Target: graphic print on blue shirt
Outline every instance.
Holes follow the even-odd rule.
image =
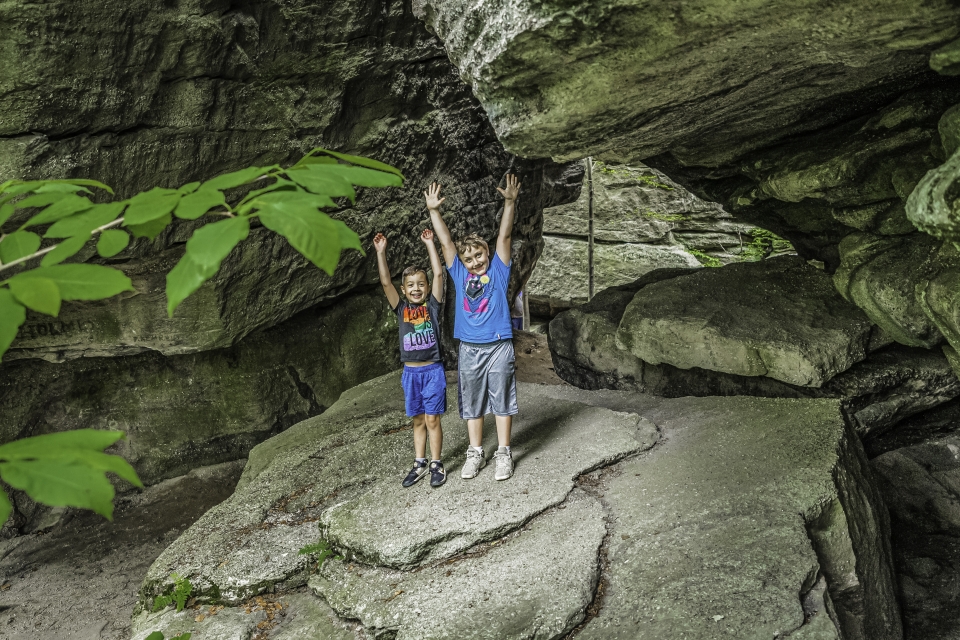
[[[464,289],[463,307],[465,311],[475,313],[484,313],[488,311],[490,298],[493,292],[493,287],[486,286],[490,283],[490,278],[487,274],[479,275],[470,274],[467,278]]]
[[[403,321],[410,324],[414,330],[403,336],[403,351],[418,351],[433,348],[436,344],[436,334],[430,319],[430,315],[427,305],[420,306],[406,306],[403,310]]]

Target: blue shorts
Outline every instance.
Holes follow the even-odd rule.
[[[401,382],[405,397],[406,415],[413,417],[421,414],[436,415],[443,415],[446,411],[446,378],[442,362],[437,362],[428,365],[417,367],[404,366]]]

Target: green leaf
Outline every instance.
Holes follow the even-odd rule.
[[[148,191],[138,194],[129,200],[129,205],[126,212],[124,226],[141,225],[162,218],[173,211],[180,201],[182,196],[177,190],[155,187]]]
[[[89,199],[71,194],[65,194],[58,200],[36,215],[31,218],[19,228],[21,229],[50,223],[90,209],[94,205]],[[31,199],[29,198],[17,203],[17,207]],[[62,195],[60,194],[42,194],[34,197],[40,197],[48,195]]]
[[[165,640],[163,633],[159,631],[155,631],[148,635],[145,640]]]
[[[355,199],[355,191],[348,180],[341,176],[312,169],[319,165],[313,165],[303,169],[291,170],[287,172],[288,177],[302,187],[313,193],[328,196],[332,198],[341,197],[348,197],[353,203]]]
[[[166,294],[168,302],[167,309],[169,317],[173,317],[174,311],[184,299],[197,290],[202,284],[216,273],[216,269],[211,269],[195,262],[189,254],[185,254],[170,272],[166,275]]]
[[[0,528],[6,522],[12,510],[12,506],[6,493],[0,487]]]
[[[131,280],[122,272],[114,268],[91,264],[62,264],[35,269],[19,274],[10,280],[10,284],[22,277],[30,279],[47,279],[54,282],[58,288],[60,297],[64,300],[97,300],[111,297],[121,292],[134,290]]]
[[[117,431],[86,429],[79,429],[18,439],[0,446],[0,460],[8,461],[15,460],[32,460],[50,456],[57,457],[63,457],[63,452],[101,452],[126,436],[123,431]]]
[[[37,207],[44,207],[52,204],[66,197],[67,194],[55,192],[54,193],[38,194],[29,196],[19,201],[14,205],[17,209]]]
[[[35,460],[33,461],[17,461],[0,463],[0,477],[11,487],[25,491],[35,501],[51,506],[70,506],[89,509],[112,520],[114,489],[102,472],[79,464],[65,463],[60,461]]]
[[[121,201],[94,205],[89,210],[59,221],[49,227],[43,237],[56,238],[70,237],[78,235],[89,234],[94,230],[115,220],[124,210],[126,203]]]
[[[264,194],[274,192],[283,192],[287,193],[296,192],[303,192],[303,189],[293,182],[279,177],[275,182],[261,189],[251,191],[235,206],[235,211],[241,215],[246,215],[255,207],[252,202]]]
[[[20,327],[25,320],[26,314],[25,308],[15,300],[11,292],[5,288],[0,288],[0,357],[4,354],[15,338]]]
[[[206,268],[212,268],[216,273],[222,261],[238,243],[247,238],[249,231],[249,219],[242,217],[234,217],[206,225],[195,231],[186,245],[186,252],[196,264]]]
[[[9,235],[0,242],[0,260],[4,263],[8,263],[33,253],[39,249],[41,240],[39,236],[33,232],[23,231],[18,231]]]
[[[52,280],[35,275],[39,268],[29,271],[23,272],[15,276],[8,281],[9,289],[18,302],[35,311],[56,317],[60,311],[61,297],[57,285]]]
[[[218,190],[212,190],[204,188],[184,197],[180,202],[173,214],[182,219],[194,220],[204,215],[211,209],[218,206],[226,208],[226,202],[223,193]]]
[[[309,157],[321,153],[349,162],[352,164],[377,170],[383,172],[393,173],[403,179],[403,174],[396,168],[381,162],[371,159],[359,156],[355,156],[332,151],[321,148],[315,148],[306,155]]]
[[[276,165],[265,167],[251,167],[221,175],[214,178],[203,183],[200,188],[204,190],[223,190],[237,187],[252,181],[278,168]]]
[[[172,220],[172,214],[169,213],[164,216],[143,224],[135,225],[130,225],[124,224],[135,237],[144,237],[152,240],[169,225]]]
[[[365,187],[379,187],[402,186],[403,178],[395,174],[359,167],[337,164],[339,165],[320,165],[312,168],[313,171],[322,171],[330,175],[340,176],[354,185]]]
[[[101,233],[97,243],[97,249],[98,253],[101,257],[108,258],[115,256],[122,251],[128,246],[130,239],[128,233],[122,230],[114,229],[107,229]]]
[[[306,205],[299,203],[278,202],[267,205],[259,211],[260,220],[269,229],[285,237],[292,246],[318,267],[331,276],[339,260],[340,251],[339,230],[330,217]]]
[[[297,191],[274,191],[260,195],[255,199],[250,202],[251,206],[259,209],[275,203],[279,203],[288,206],[294,206],[317,209],[324,207],[336,207],[335,203],[327,196],[314,194],[299,190]]]
[[[3,204],[0,208],[0,225],[4,224],[10,217],[15,211],[15,207],[10,204]]]
[[[338,220],[333,220],[338,230],[338,238],[340,243],[341,249],[346,249],[350,248],[358,250],[362,255],[366,255],[361,243],[359,236],[343,222]]]
[[[192,193],[197,190],[201,183],[198,181],[183,185],[176,190],[184,195]]]
[[[90,190],[80,185],[63,182],[49,182],[42,185],[34,190],[35,193],[78,193],[76,192],[92,193]]]
[[[39,264],[42,266],[49,266],[57,264],[79,252],[90,238],[90,234],[80,235],[64,240],[57,245],[55,249],[44,256]]]

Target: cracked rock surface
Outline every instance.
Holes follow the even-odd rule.
[[[780,637],[891,640],[902,635],[892,572],[886,515],[872,486],[862,449],[837,400],[694,397],[667,399],[631,392],[578,390],[564,385],[519,384],[521,413],[514,428],[515,477],[497,483],[489,466],[470,482],[458,478],[466,441],[464,425],[452,415],[444,420],[448,484],[435,490],[423,482],[403,491],[398,483],[409,461],[410,434],[396,372],[349,389],[326,413],[301,423],[254,448],[235,495],[211,510],[169,547],[150,568],[140,593],[140,608],[168,587],[172,571],[190,577],[201,608],[220,601],[235,615],[262,595],[280,604],[293,593],[300,603],[269,620],[271,638],[301,638],[306,624],[326,625],[331,638],[356,632],[367,638],[559,638],[573,631],[578,638],[655,638]],[[135,630],[200,631],[203,627],[172,611],[148,615],[138,610]],[[324,537],[339,555],[319,565],[296,551]],[[250,616],[236,616],[238,638],[252,638]]]

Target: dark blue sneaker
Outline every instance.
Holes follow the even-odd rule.
[[[415,460],[413,467],[402,482],[402,487],[410,487],[426,475],[428,471],[428,467],[426,461]]]
[[[429,468],[431,476],[430,485],[435,488],[444,484],[446,480],[446,473],[441,461],[435,461],[430,463]]]

